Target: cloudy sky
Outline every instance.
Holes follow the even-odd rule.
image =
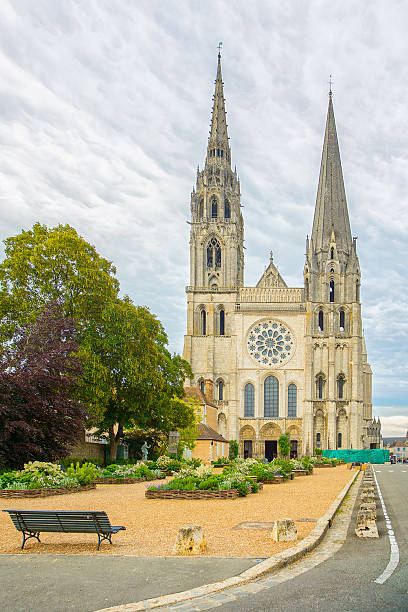
[[[408,427],[408,369],[407,365],[408,157],[407,153],[408,63],[408,4],[397,0],[273,1],[171,0],[2,0],[0,15],[0,196],[1,200],[0,235],[2,240],[39,221],[50,226],[67,222],[116,265],[122,292],[130,295],[137,304],[147,305],[165,323],[171,349],[181,352],[185,327],[185,287],[188,283],[188,230],[189,200],[198,164],[203,165],[209,127],[218,42],[223,41],[223,74],[233,161],[240,175],[246,240],[245,285],[254,285],[262,273],[270,250],[288,285],[301,286],[306,236],[311,229],[328,99],[328,75],[333,74],[334,105],[353,235],[358,236],[358,251],[363,275],[362,290],[363,313],[368,354],[374,373],[374,413],[381,416],[384,435],[403,434]]]

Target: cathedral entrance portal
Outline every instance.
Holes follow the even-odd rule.
[[[273,459],[277,457],[277,442],[275,439],[274,441],[270,440],[266,440],[265,443],[265,457],[268,461],[272,461]]]
[[[290,457],[290,459],[295,458],[297,458],[298,454],[298,444],[297,440],[291,440]]]
[[[244,440],[244,459],[246,459],[252,457],[252,440]]]

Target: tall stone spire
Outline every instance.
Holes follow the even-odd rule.
[[[218,57],[217,74],[215,82],[215,91],[213,101],[211,124],[207,150],[207,163],[213,159],[218,157],[226,161],[230,164],[230,151],[228,139],[225,104],[221,66],[221,54],[218,52]]]
[[[342,172],[340,155],[335,122],[331,89],[329,95],[329,103],[321,164],[315,211],[311,239],[315,254],[328,251],[334,235],[338,253],[349,254],[352,246],[352,239]]]

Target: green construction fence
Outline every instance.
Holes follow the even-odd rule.
[[[383,464],[390,461],[389,457],[390,451],[385,449],[367,449],[361,450],[343,449],[341,450],[323,450],[323,457],[330,458],[343,459],[347,463],[356,462],[378,464]]]

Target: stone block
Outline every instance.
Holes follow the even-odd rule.
[[[360,509],[363,510],[369,510],[375,513],[376,513],[376,503],[374,502],[362,502],[360,505]]]
[[[362,493],[361,498],[361,502],[375,502],[374,493],[371,493],[367,492],[368,493]]]
[[[180,528],[176,540],[173,550],[173,553],[179,555],[194,555],[204,553],[207,549],[207,545],[206,540],[203,534],[201,526],[193,525],[188,525]]]
[[[297,532],[294,520],[290,519],[277,519],[274,524],[272,531],[272,537],[275,542],[286,542],[290,541],[297,540]]]
[[[355,533],[360,538],[379,538],[376,521],[370,518],[371,513],[360,509],[357,515]]]
[[[369,521],[375,521],[376,519],[376,508],[372,508],[372,504],[362,504],[359,509],[357,523],[359,519],[361,523],[362,522],[366,520]]]

